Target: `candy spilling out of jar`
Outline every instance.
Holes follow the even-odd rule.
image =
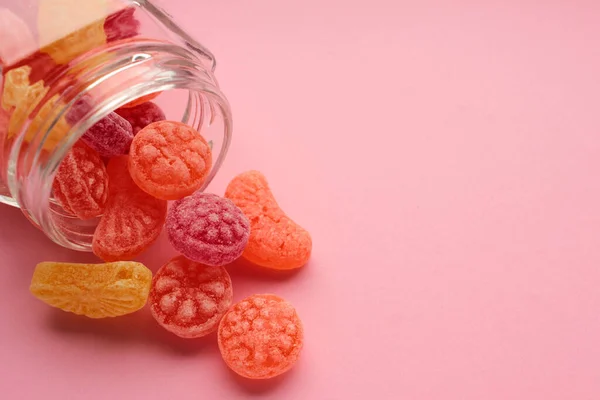
[[[313,247],[309,232],[295,222],[279,207],[264,175],[257,171],[244,172],[232,180],[223,196],[202,192],[210,179],[213,160],[212,143],[193,127],[167,119],[160,107],[153,101],[159,92],[145,95],[120,107],[93,124],[71,148],[58,167],[52,187],[53,202],[64,211],[62,216],[82,220],[98,220],[92,239],[92,251],[103,263],[83,264],[60,262],[42,262],[36,266],[29,291],[44,303],[64,311],[95,319],[121,317],[147,308],[160,327],[181,338],[194,339],[214,334],[224,362],[235,373],[250,379],[268,379],[284,373],[296,363],[303,345],[303,326],[294,307],[281,297],[271,294],[255,294],[234,304],[233,284],[226,267],[240,257],[262,268],[285,270],[300,268],[307,263]],[[45,81],[52,71],[68,65],[74,58],[107,43],[137,36],[140,26],[131,7],[95,20],[94,4],[101,4],[103,0],[94,0],[80,20],[68,18],[68,11],[75,0],[41,1],[49,9],[62,8],[61,20],[39,19],[38,32],[41,39],[50,38],[45,45],[17,64],[4,69],[0,106],[0,142],[14,139],[31,112],[50,90]],[[72,125],[84,119],[91,109],[91,99],[83,97],[65,114],[52,115],[60,98],[56,93],[37,113],[25,135],[25,140],[33,140],[36,132],[44,130],[41,124],[54,121],[47,133],[43,149],[51,150],[67,137]],[[163,230],[173,248],[179,255],[166,262],[154,274],[144,265],[133,260],[156,242]],[[57,40],[53,35],[66,29],[68,33]],[[8,57],[0,45],[0,63]],[[69,24],[80,24],[88,19],[79,29],[69,29]]]
[[[291,220],[278,205],[264,175],[257,171],[244,172],[231,180],[224,197],[201,191],[212,166],[211,148],[199,132],[189,126],[164,119],[164,115],[155,103],[144,103],[112,113],[130,125],[132,119],[139,128],[130,141],[129,148],[111,154],[94,149],[119,149],[124,135],[118,123],[108,130],[106,119],[91,127],[73,147],[59,166],[53,186],[54,197],[67,213],[81,219],[101,218],[93,236],[92,250],[105,264],[40,263],[34,271],[30,292],[50,306],[92,318],[117,317],[138,311],[148,304],[151,315],[162,328],[179,337],[188,339],[201,338],[217,331],[218,346],[225,364],[236,373],[249,379],[268,379],[284,373],[296,363],[303,345],[303,327],[294,307],[283,298],[270,294],[256,294],[233,305],[233,284],[225,266],[241,257],[259,266],[277,270],[299,268],[307,263],[313,245],[307,231]],[[153,276],[148,268],[131,260],[146,250],[157,240],[164,227],[172,247],[181,254],[165,263]],[[167,200],[175,200],[167,212]],[[97,143],[118,143],[102,147]]]

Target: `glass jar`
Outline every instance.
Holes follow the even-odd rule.
[[[155,0],[0,0],[0,86],[2,97],[0,105],[0,202],[19,207],[30,221],[56,243],[73,250],[90,251],[93,234],[100,218],[80,220],[64,210],[54,198],[51,186],[58,166],[74,144],[90,127],[120,107],[151,99],[163,109],[168,120],[180,121],[197,129],[209,143],[213,152],[212,170],[202,189],[210,183],[225,158],[231,138],[232,124],[230,108],[214,76],[215,60],[212,54],[180,28]]]

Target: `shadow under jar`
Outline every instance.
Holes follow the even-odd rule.
[[[213,165],[201,191],[211,182],[225,158],[231,138],[232,124],[230,107],[214,76],[215,60],[211,53],[182,30],[155,1],[96,0],[0,0],[0,36],[9,38],[4,44],[0,44],[0,62],[2,102],[0,106],[0,202],[20,208],[31,223],[40,229],[53,241],[67,248],[90,252],[93,235],[100,218],[81,220],[64,210],[54,198],[52,184],[59,165],[71,148],[88,129],[118,108],[139,99],[156,97],[152,100],[164,110],[167,120],[180,121],[198,130],[212,147]],[[14,82],[8,82],[11,71],[21,79],[24,93],[13,93]],[[21,100],[16,106],[11,102],[20,96]],[[82,101],[87,105],[81,112]]]

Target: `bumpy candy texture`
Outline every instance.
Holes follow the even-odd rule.
[[[228,366],[235,372],[244,377],[254,379],[266,379],[274,377],[287,371],[294,365],[298,358],[303,345],[303,328],[300,320],[293,306],[288,302],[278,296],[267,294],[251,296],[234,305],[221,320],[218,330],[218,342],[222,357]]]
[[[17,107],[24,98],[30,86],[29,76],[32,68],[28,66],[22,66],[22,67],[10,70],[5,74],[4,79],[1,105],[4,110],[10,110],[15,107]]]
[[[159,96],[161,92],[156,92],[138,98],[122,106],[121,108],[131,108],[150,101],[154,99]]]
[[[142,264],[134,262],[120,262],[101,264],[84,264],[53,262],[43,262],[36,266],[30,287],[30,291],[35,297],[52,306],[73,313],[93,318],[115,317],[132,313],[144,307],[147,301],[152,278],[152,272]]]
[[[133,134],[135,135],[142,129],[154,122],[166,120],[166,118],[164,113],[159,106],[151,102],[146,102],[133,107],[117,109],[115,112],[129,122],[133,129]]]
[[[303,228],[289,218],[278,205],[263,174],[257,171],[249,171],[239,175],[232,180],[226,190],[225,197],[231,199],[244,213],[251,222],[251,232],[248,244],[242,257],[257,265],[270,268],[283,270],[298,268],[306,264],[310,256],[312,248],[312,240],[310,234]]]
[[[139,32],[141,23],[135,18],[135,10],[132,6],[109,15],[104,23],[104,29],[106,36],[107,42],[111,42],[129,38],[136,36]]]
[[[157,198],[168,200],[176,200],[191,194],[200,188],[206,179],[212,165],[212,157],[210,149],[205,139],[194,129],[180,122],[160,121],[151,124],[144,128],[134,137],[130,150],[129,170],[134,181],[141,189]]]
[[[106,167],[109,177],[109,196],[106,210],[95,231],[92,242],[92,251],[99,257],[106,261],[127,260],[140,254],[155,242],[163,228],[167,212],[167,202],[150,196],[138,188],[131,179],[127,170],[128,156],[119,156],[111,159]]]
[[[103,213],[106,205],[108,194],[108,175],[103,161],[97,152],[81,142],[77,142],[60,164],[53,185],[54,197],[65,210],[81,219],[88,219],[96,217]]]
[[[185,338],[198,338],[209,334],[215,331],[222,317],[231,305],[233,296],[231,280],[226,270],[221,267],[210,267],[189,260],[182,256],[178,256],[160,268],[153,279],[149,300],[152,315],[162,327],[178,336]]]
[[[129,150],[133,137],[133,132],[131,124],[126,120],[117,114],[113,112],[95,124],[85,132],[81,139],[92,148],[98,152],[102,157],[112,157],[127,154]]]
[[[213,194],[197,192],[190,196],[174,202],[168,212],[166,226],[169,241],[176,250],[190,259],[212,266],[221,266],[230,263],[242,255],[250,234],[250,223],[239,208],[231,201]]]

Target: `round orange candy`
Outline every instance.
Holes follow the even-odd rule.
[[[209,174],[212,164],[212,156],[210,148],[205,139],[193,128],[183,123],[170,121],[157,121],[140,130],[134,138],[130,147],[129,170],[131,177],[138,187],[155,198],[166,200],[177,200],[189,195],[200,189]]]
[[[269,294],[256,294],[248,297],[233,306],[221,320],[218,330],[218,343],[221,354],[227,365],[235,372],[244,377],[252,379],[268,379],[279,375],[289,370],[298,359],[303,345],[303,327],[294,307],[287,301],[275,295]]]

